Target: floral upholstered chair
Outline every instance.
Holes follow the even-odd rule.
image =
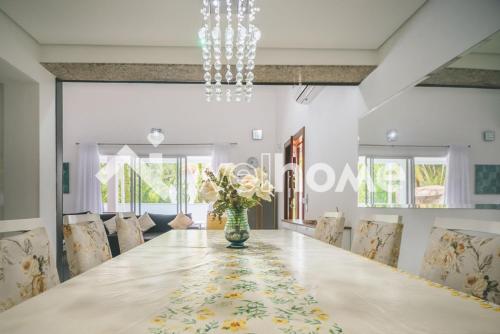
[[[50,255],[50,246],[47,234],[39,219],[31,219],[27,220],[0,221],[0,242],[0,312],[4,311],[59,284],[59,279],[54,258]]]
[[[122,254],[127,251],[144,243],[144,240],[141,228],[138,220],[135,215],[128,218],[120,217],[116,218],[116,223],[118,239],[119,246],[121,255]]]
[[[342,212],[327,212],[319,219],[315,229],[314,236],[317,239],[330,244],[338,247],[342,247],[342,242],[345,220]]]
[[[467,230],[452,230],[440,223],[438,218],[431,232],[430,239],[424,257],[421,269],[421,276],[432,281],[500,305],[500,234],[485,233]],[[445,220],[449,222],[454,220]]]
[[[395,267],[397,267],[403,228],[401,216],[393,215],[374,215],[376,216],[361,220],[354,235],[351,251],[373,260]]]
[[[73,277],[90,269],[112,258],[110,247],[103,223],[98,214],[84,214],[82,215],[72,215],[64,217],[63,232],[67,253],[67,258],[71,275]]]

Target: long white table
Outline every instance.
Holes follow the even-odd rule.
[[[169,232],[15,307],[0,314],[0,333],[52,334],[127,333],[142,334],[208,333],[287,333],[338,333],[387,334],[391,333],[474,334],[500,334],[500,309],[445,288],[432,286],[427,282],[343,250],[291,231],[252,231],[248,249],[240,251],[226,250],[222,231],[202,231],[190,230]]]

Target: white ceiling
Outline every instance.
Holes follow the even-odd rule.
[[[197,31],[201,24],[201,0],[21,0],[0,0],[0,8],[30,34],[41,44],[127,45],[142,46],[196,46]],[[257,24],[263,32],[263,38],[259,44],[260,47],[279,48],[364,49],[378,49],[426,0],[256,0],[257,5],[261,10],[257,17]]]

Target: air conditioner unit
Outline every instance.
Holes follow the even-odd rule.
[[[296,102],[300,104],[310,104],[314,99],[320,93],[323,88],[324,87],[318,86],[306,85],[302,85],[297,87],[295,95]]]

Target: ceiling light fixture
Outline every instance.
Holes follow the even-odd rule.
[[[388,130],[386,134],[386,138],[388,142],[393,142],[397,141],[398,137],[398,131],[394,129],[390,129],[392,130]]]
[[[147,137],[148,141],[155,147],[157,147],[164,141],[165,137],[161,128],[152,128],[150,131],[150,132]]]
[[[259,8],[255,8],[255,0],[203,0],[203,7],[201,11],[203,18],[203,25],[198,34],[202,48],[205,89],[205,95],[208,101],[212,100],[221,101],[223,93],[223,79],[222,70],[224,61],[225,65],[224,81],[227,85],[225,92],[226,100],[240,102],[243,98],[250,103],[252,97],[256,51],[257,43],[261,36],[260,30],[252,23]],[[232,16],[233,3],[237,10],[235,20]],[[222,11],[226,14],[224,20],[221,15]],[[224,52],[222,52],[222,44],[224,40]],[[233,60],[234,50],[236,50],[235,59]],[[232,72],[233,65],[235,70],[236,74]]]

